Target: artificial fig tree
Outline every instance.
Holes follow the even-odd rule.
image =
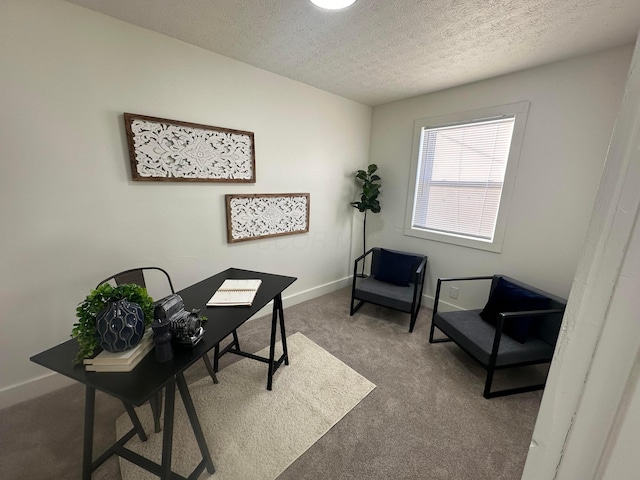
[[[366,253],[366,230],[367,212],[378,213],[382,210],[378,198],[380,191],[380,177],[374,173],[378,170],[377,164],[370,164],[366,170],[358,170],[355,176],[357,181],[361,182],[361,189],[360,200],[355,202],[351,202],[352,206],[364,214],[363,225],[363,253]]]

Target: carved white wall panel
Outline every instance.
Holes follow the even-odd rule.
[[[309,217],[310,197],[309,193],[295,194],[268,194],[226,195],[227,229],[228,242],[235,242],[267,237],[277,236],[309,232]]]
[[[131,162],[132,178],[137,180],[236,182],[255,182],[255,154],[253,133],[125,113],[124,115]]]

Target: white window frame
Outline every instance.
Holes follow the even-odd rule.
[[[414,122],[414,134],[412,156],[406,209],[404,234],[410,236],[498,253],[501,252],[521,150],[529,106],[529,102],[519,102],[513,104],[491,107],[465,112],[419,119]],[[513,116],[515,120],[499,207],[494,236],[492,241],[439,232],[418,228],[412,226],[415,202],[417,193],[416,189],[421,146],[422,132],[424,128],[435,128],[501,118],[507,116]]]

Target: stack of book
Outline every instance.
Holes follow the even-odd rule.
[[[122,352],[114,353],[106,351],[102,351],[94,357],[85,359],[83,361],[86,371],[99,372],[129,372],[135,368],[140,362],[154,347],[152,329],[148,328],[140,342],[133,348]]]

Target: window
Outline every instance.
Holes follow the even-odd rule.
[[[463,113],[415,121],[414,145],[405,234],[450,243],[497,252],[501,250],[512,187],[514,182],[528,106],[527,102]]]

